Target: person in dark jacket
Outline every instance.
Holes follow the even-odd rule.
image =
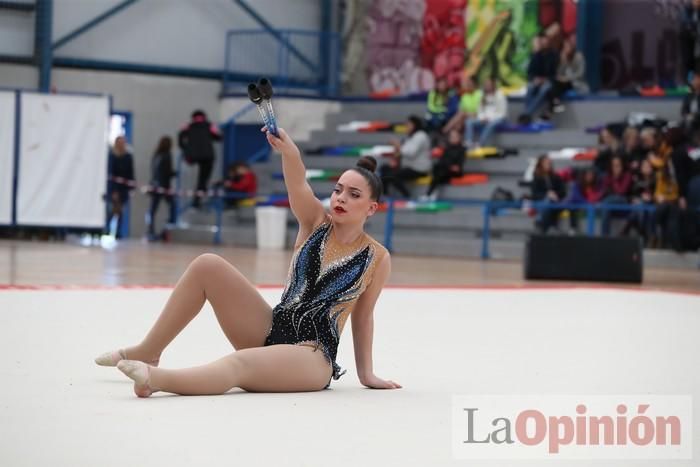
[[[461,132],[455,129],[451,131],[448,136],[448,144],[439,160],[433,165],[431,182],[426,194],[422,199],[433,201],[437,198],[435,191],[440,185],[447,184],[452,178],[462,176],[466,149],[463,143]]]
[[[528,84],[527,93],[525,99],[525,112],[520,116],[519,121],[524,124],[530,123],[534,114],[537,110],[545,101],[552,87],[552,83],[556,77],[559,61],[559,55],[550,45],[548,37],[543,35],[538,38],[538,44],[539,50],[535,51],[531,57],[528,67],[527,73],[528,77]]]
[[[680,48],[683,68],[682,72],[684,76],[691,72],[695,72],[700,64],[700,0],[693,0],[683,8],[681,16],[681,22],[679,30]]]
[[[531,190],[532,200],[550,203],[557,203],[564,199],[566,195],[566,188],[564,182],[561,177],[554,172],[551,160],[547,155],[543,155],[538,158],[534,174]],[[562,209],[543,208],[538,211],[538,219],[536,223],[538,230],[542,233],[546,233],[552,227],[558,226],[558,219]]]
[[[173,196],[170,191],[171,185],[171,179],[175,174],[173,167],[171,150],[172,148],[172,139],[167,136],[163,136],[160,140],[152,158],[151,165],[151,184],[152,188],[148,224],[148,234],[149,240],[153,241],[157,239],[155,231],[155,221],[156,215],[161,199],[165,199],[169,206],[169,210],[168,223],[175,223],[175,217]]]
[[[189,164],[197,164],[199,167],[197,184],[196,188],[197,192],[194,197],[193,206],[198,207],[201,201],[202,192],[207,190],[209,179],[211,175],[214,163],[214,154],[213,141],[221,141],[221,135],[216,125],[208,121],[205,113],[201,110],[197,110],[192,113],[191,120],[179,133],[178,140],[179,147],[183,150],[185,158]]]
[[[109,233],[115,238],[122,238],[121,232],[122,226],[122,218],[123,210],[129,201],[129,195],[135,184],[133,157],[128,151],[125,138],[120,136],[115,139],[114,144],[108,156],[108,181],[107,194],[111,209],[109,225]]]
[[[689,94],[685,95],[682,103],[681,114],[685,129],[689,133],[700,128],[700,73],[697,72],[693,74],[691,82]]]

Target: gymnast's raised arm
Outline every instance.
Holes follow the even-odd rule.
[[[321,202],[314,194],[306,178],[306,170],[301,158],[300,150],[283,129],[279,128],[279,138],[271,134],[267,129],[263,128],[266,133],[268,141],[273,148],[281,153],[284,179],[288,193],[291,210],[299,223],[299,234],[297,242],[310,234],[313,229],[325,219],[326,214]]]

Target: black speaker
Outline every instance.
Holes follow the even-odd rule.
[[[541,235],[531,235],[527,240],[524,258],[524,273],[526,279],[544,279],[642,283],[643,253],[641,239],[634,237],[555,236]]]

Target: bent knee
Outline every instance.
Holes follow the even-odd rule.
[[[209,270],[213,268],[219,267],[228,263],[225,259],[220,256],[216,254],[210,253],[205,253],[200,255],[196,258],[190,263],[190,268]]]

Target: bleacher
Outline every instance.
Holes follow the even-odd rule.
[[[448,186],[441,188],[440,199],[489,199],[497,186],[510,191],[517,197],[529,191],[519,184],[531,160],[543,153],[569,147],[585,148],[597,145],[597,135],[584,130],[611,121],[623,121],[632,111],[646,111],[670,120],[677,119],[681,101],[677,98],[591,98],[567,102],[566,112],[554,116],[555,129],[534,133],[502,132],[496,134],[494,144],[499,147],[516,148],[519,154],[502,158],[466,159],[465,172],[488,174],[488,182],[462,186]],[[398,209],[394,216],[393,252],[403,254],[472,257],[480,257],[483,220],[481,207],[454,204],[451,209],[419,212],[412,209]],[[383,120],[397,122],[411,114],[423,115],[424,103],[415,101],[363,101],[351,100],[341,102],[339,111],[326,115],[324,129],[312,131],[308,139],[296,141],[303,150],[344,145],[384,145],[401,135],[384,132],[360,132],[338,131],[338,127],[353,121]],[[491,216],[491,258],[518,258],[522,256],[523,241],[533,230],[533,219],[528,212],[510,210]],[[225,245],[255,246],[255,216],[253,206],[223,212],[221,239]],[[189,210],[181,218],[182,225],[172,233],[177,240],[211,242],[214,214]],[[282,170],[280,158],[272,157],[268,163],[254,165],[258,176],[260,193],[285,193],[284,183],[279,176]],[[358,157],[316,154],[304,156],[307,169],[335,172],[352,167]],[[668,265],[686,261],[694,266],[694,261],[664,251],[655,251],[647,256],[651,264]],[[368,220],[367,231],[379,239],[383,239],[387,213],[379,212]],[[313,189],[319,196],[330,195],[334,184],[333,180],[310,179]],[[515,121],[522,108],[522,100],[514,99],[509,102],[509,120]],[[554,159],[555,168],[587,165],[591,162]],[[295,223],[290,214],[287,232],[290,246],[296,233]],[[413,194],[425,193],[427,186],[413,186]]]

